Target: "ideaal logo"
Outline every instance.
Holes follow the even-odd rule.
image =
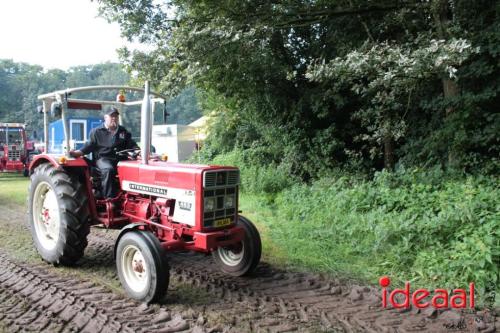
[[[382,307],[386,308],[388,302],[395,308],[410,308],[410,301],[414,307],[421,308],[426,308],[432,305],[435,308],[447,308],[451,306],[451,308],[467,308],[467,298],[469,298],[469,308],[473,309],[475,305],[474,296],[474,284],[472,281],[469,285],[469,292],[463,289],[455,289],[450,293],[444,289],[435,289],[430,302],[423,301],[432,293],[426,289],[418,289],[411,293],[410,290],[410,282],[405,282],[405,289],[394,289],[388,294],[387,288],[391,282],[389,277],[385,276],[379,279],[379,283],[382,288]],[[404,295],[404,300],[401,304],[395,299],[397,294]]]
[[[192,207],[192,203],[179,201],[179,207],[180,209],[190,211]]]

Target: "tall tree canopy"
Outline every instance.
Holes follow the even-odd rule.
[[[499,100],[500,7],[497,1],[439,0],[378,1],[354,0],[285,0],[281,1],[189,0],[98,0],[103,15],[120,24],[126,37],[150,44],[152,50],[148,52],[121,50],[121,56],[130,69],[137,70],[140,78],[149,80],[165,93],[174,95],[185,86],[192,84],[198,88],[205,109],[215,116],[209,142],[215,152],[227,151],[237,146],[259,150],[261,162],[278,162],[307,179],[335,166],[354,166],[365,169],[434,163],[464,168],[476,168],[481,165],[498,165],[500,119],[496,110]]]
[[[31,136],[36,131],[40,134],[43,127],[43,118],[36,111],[36,107],[39,103],[37,99],[38,95],[60,89],[79,86],[85,86],[103,84],[126,84],[129,80],[129,75],[123,69],[121,65],[109,63],[87,66],[83,66],[73,67],[66,71],[58,69],[44,70],[41,66],[22,63],[17,63],[10,60],[0,59],[0,97],[1,101],[0,106],[0,122],[15,122],[26,123],[28,132]]]
[[[110,63],[73,67],[65,71],[57,69],[45,70],[40,66],[0,59],[0,122],[13,122],[26,123],[28,135],[41,134],[43,126],[43,117],[36,112],[36,107],[39,102],[36,97],[41,94],[61,89],[83,86],[104,85],[129,85],[131,79],[129,74],[124,69],[122,65]],[[193,88],[187,88],[178,96],[167,103],[167,109],[171,116],[168,120],[169,123],[187,124],[201,116]],[[139,136],[140,112],[131,112],[122,116],[125,123],[133,132],[134,136]],[[113,100],[116,92],[97,92],[95,93],[87,93],[79,95],[80,98],[101,99]],[[160,123],[164,119],[158,119]],[[43,139],[38,135],[37,139]]]

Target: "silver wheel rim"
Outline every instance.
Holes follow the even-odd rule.
[[[245,250],[245,248],[242,244],[241,249],[238,253],[236,253],[232,250],[228,248],[220,247],[217,250],[219,257],[224,264],[228,266],[235,266],[239,264],[242,260],[244,256]]]
[[[40,182],[37,186],[35,190],[33,204],[33,217],[35,233],[38,240],[42,247],[47,250],[53,250],[56,246],[59,237],[60,229],[60,214],[57,199],[55,192],[50,184],[46,182]]]
[[[149,278],[149,269],[142,253],[138,247],[134,245],[127,245],[124,249],[121,256],[121,265],[124,279],[129,288],[135,292],[139,293],[145,290],[148,284]]]

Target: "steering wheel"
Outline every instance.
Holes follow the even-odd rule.
[[[116,155],[129,158],[135,160],[139,155],[141,151],[141,149],[139,148],[129,148],[131,149],[127,149],[119,151],[116,152]]]

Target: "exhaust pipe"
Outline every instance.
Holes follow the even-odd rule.
[[[149,82],[145,81],[144,97],[141,108],[141,147],[142,164],[148,164],[149,158],[150,156],[151,138],[152,122],[149,92]]]

